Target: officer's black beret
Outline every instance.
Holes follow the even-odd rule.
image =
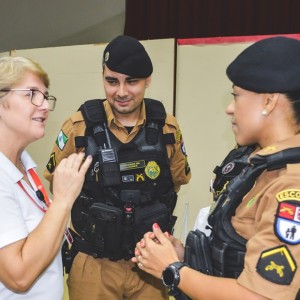
[[[282,93],[296,91],[300,91],[300,41],[296,39],[278,36],[261,40],[253,44],[244,50],[227,68],[226,72],[228,77],[233,83],[235,85],[247,90],[259,93],[272,93],[277,92]]]
[[[129,76],[137,78],[147,78],[152,74],[153,68],[151,60],[143,45],[135,38],[124,35],[120,35],[113,39],[106,47],[103,54],[103,66],[105,65],[112,71],[128,75]]]

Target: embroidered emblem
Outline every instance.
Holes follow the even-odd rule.
[[[127,182],[134,182],[134,175],[123,175],[122,178],[122,182],[126,183]]]
[[[290,284],[294,276],[297,266],[295,261],[292,256],[292,255],[286,246],[280,246],[275,248],[266,250],[267,251],[262,252],[257,265],[257,271],[261,276],[267,280],[277,284],[286,285]]]
[[[61,130],[56,140],[56,143],[58,147],[61,151],[63,150],[68,140],[68,137],[64,134],[65,133]]]
[[[55,153],[53,152],[50,156],[50,158],[46,166],[46,167],[50,174],[52,174],[55,168],[56,164]]]
[[[151,179],[155,179],[159,176],[160,172],[160,168],[155,161],[149,161],[145,169],[145,172],[146,176],[150,178]]]
[[[141,181],[145,181],[145,177],[143,173],[139,173],[141,174],[135,174],[135,178],[137,182]]]
[[[274,229],[275,233],[280,240],[288,244],[296,245],[300,243],[300,203],[297,201],[284,201],[279,204],[275,218]]]
[[[280,192],[276,194],[276,199],[280,202],[289,200],[293,200],[300,201],[300,190],[296,189],[289,189],[291,190],[286,190],[280,191]]]
[[[128,162],[120,163],[120,171],[133,170],[133,169],[144,168],[145,166],[145,161],[143,160],[138,161]]]
[[[235,165],[234,162],[231,162],[227,164],[222,168],[222,174],[227,174],[231,172],[234,168]]]

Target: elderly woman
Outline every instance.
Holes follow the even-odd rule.
[[[81,190],[85,174],[91,161],[90,157],[83,162],[84,154],[74,154],[63,160],[55,171],[55,175],[52,202],[48,197],[36,172],[36,165],[25,149],[28,145],[44,136],[45,132],[45,127],[49,112],[54,109],[56,98],[48,94],[49,80],[44,70],[36,63],[29,59],[20,57],[1,57],[0,63],[0,200],[0,299],[57,300],[62,299],[63,291],[63,282],[62,265],[60,250],[70,211],[74,201]]]
[[[212,267],[208,274],[195,271],[181,262],[182,258],[172,245],[176,244],[179,250],[178,241],[162,233],[158,225],[154,224],[152,233],[147,233],[142,241],[137,244],[135,261],[141,269],[157,277],[162,277],[164,283],[176,295],[176,288],[193,299],[231,299],[281,299],[300,299],[300,269],[298,265],[300,260],[300,127],[300,40],[279,36],[265,39],[255,43],[243,51],[227,68],[227,75],[233,84],[233,99],[226,109],[226,113],[231,117],[232,128],[237,144],[243,146],[258,144],[258,149],[249,158],[250,163],[239,175],[227,185],[227,190],[221,194],[214,209],[209,216],[209,222],[212,228],[208,249]]]

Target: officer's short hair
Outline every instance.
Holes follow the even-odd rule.
[[[103,53],[103,68],[105,65],[112,71],[128,75],[129,76],[137,78],[146,78],[150,76],[153,72],[153,68],[151,60],[143,45],[135,38],[124,35],[120,35],[113,39],[106,47]]]
[[[300,91],[300,41],[296,39],[280,36],[268,38],[259,41],[251,45],[238,55],[228,67],[226,71],[228,78],[237,86],[247,90],[259,93],[273,93],[277,92],[282,93],[287,93],[293,91]]]

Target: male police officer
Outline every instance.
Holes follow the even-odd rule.
[[[72,251],[79,251],[74,260],[68,279],[69,294],[71,300],[122,299],[168,299],[167,293],[160,281],[139,270],[130,260],[136,243],[146,231],[150,231],[153,223],[158,223],[166,231],[171,231],[177,218],[172,215],[176,203],[177,193],[181,185],[189,182],[191,175],[180,129],[174,117],[166,113],[160,101],[144,98],[146,88],[150,85],[153,68],[151,60],[142,44],[136,39],[126,36],[118,36],[109,43],[103,52],[103,77],[106,100],[94,100],[86,101],[77,112],[65,121],[55,144],[44,174],[45,178],[52,182],[54,169],[61,159],[74,152],[85,151],[85,155],[93,155],[93,162],[87,174],[84,186],[81,194],[74,204],[71,217],[72,225],[78,235],[73,244]]]

